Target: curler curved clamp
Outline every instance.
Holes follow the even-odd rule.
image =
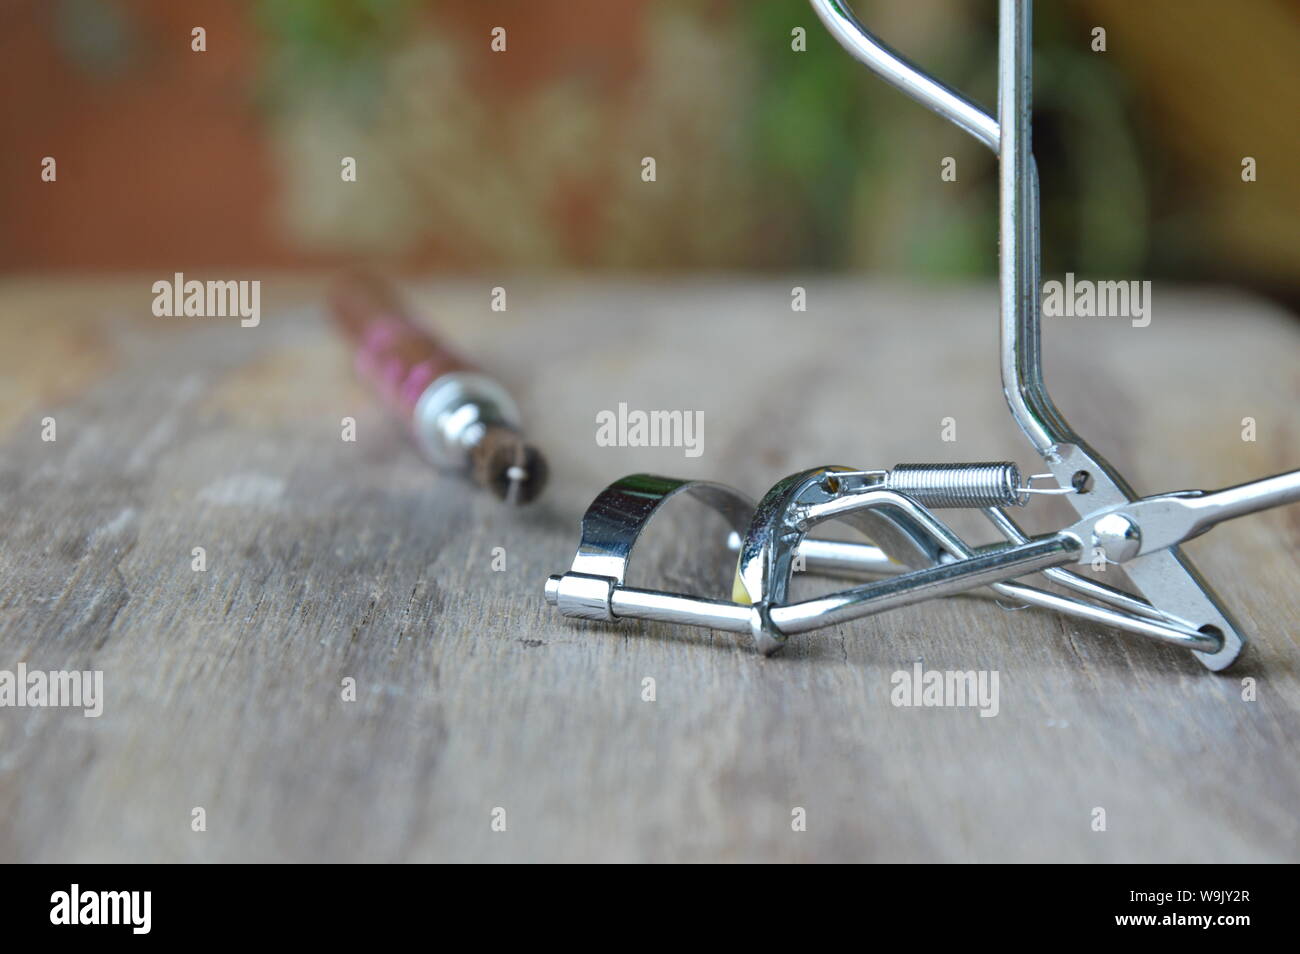
[[[727,486],[705,481],[687,481],[636,473],[610,485],[596,497],[582,518],[580,546],[568,573],[549,576],[545,586],[545,600],[567,616],[612,622],[624,616],[676,621],[739,632],[749,631],[752,609],[721,600],[712,600],[626,586],[627,566],[639,535],[666,502],[678,495],[690,495],[720,513],[736,533],[744,531],[754,510],[754,502]]]

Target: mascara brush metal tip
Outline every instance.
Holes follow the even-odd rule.
[[[524,442],[518,434],[509,428],[497,426],[486,429],[481,439],[471,451],[471,475],[474,481],[508,504],[522,506],[535,500],[544,489],[549,472],[545,460],[536,448]]]

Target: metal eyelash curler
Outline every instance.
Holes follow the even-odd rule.
[[[1230,666],[1246,644],[1243,632],[1178,546],[1224,520],[1300,500],[1300,469],[1214,492],[1182,491],[1139,498],[1114,468],[1072,430],[1045,390],[1040,351],[1039,179],[1030,146],[1031,0],[999,0],[999,120],[906,61],[870,34],[841,0],[810,0],[822,23],[848,52],[887,82],[965,130],[997,154],[1000,168],[1000,343],[1003,390],[1014,418],[1050,471],[1024,482],[1012,463],[901,465],[889,471],[826,466],[787,476],[756,504],[724,485],[639,474],[620,479],[598,495],[583,517],[579,549],[569,572],[546,580],[545,599],[567,616],[609,621],[631,616],[750,634],[758,650],[771,655],[794,635],[918,602],[984,587],[1021,604],[1046,608],[1192,650],[1206,667],[1217,672]],[[729,543],[739,560],[731,599],[705,598],[627,586],[627,564],[639,535],[664,504],[684,493],[719,511],[732,527]],[[1005,511],[1043,493],[1063,495],[1081,519],[1054,533],[1030,537]],[[934,509],[979,508],[1008,542],[973,548],[934,515]],[[788,601],[789,584],[796,569],[872,580],[799,603]],[[1122,565],[1137,596],[1069,571],[1067,565],[1100,562]],[[870,544],[820,540],[807,536],[819,523],[840,519],[864,533]],[[1038,572],[1076,597],[1016,581]],[[1032,486],[1049,477],[1057,487]]]

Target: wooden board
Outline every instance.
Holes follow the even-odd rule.
[[[1032,609],[1012,613],[975,597],[923,604],[794,639],[783,655],[765,660],[731,635],[631,621],[613,627],[565,620],[542,603],[541,582],[571,560],[581,510],[607,482],[634,470],[720,479],[756,496],[786,472],[828,462],[883,468],[905,460],[1034,459],[1005,410],[996,373],[995,294],[989,285],[916,288],[807,277],[782,281],[510,282],[507,313],[489,311],[489,282],[426,285],[416,298],[453,339],[514,387],[553,466],[553,488],[537,507],[515,513],[424,466],[361,385],[318,310],[322,285],[299,277],[264,277],[262,323],[151,317],[151,278],[109,282],[6,281],[0,301],[0,668],[103,670],[104,715],[54,708],[0,708],[0,861],[469,860],[1300,861],[1297,508],[1227,523],[1188,549],[1254,638],[1247,656],[1226,675],[1210,675],[1189,654]],[[1139,330],[1118,319],[1054,319],[1045,330],[1048,375],[1058,404],[1141,491],[1225,485],[1297,466],[1298,329],[1279,309],[1229,293],[1156,287],[1152,325]],[[1000,712],[892,706],[891,675],[920,661],[926,669],[998,671]],[[619,406],[704,412],[704,451],[597,446],[595,416]],[[676,587],[727,575],[699,551],[711,528],[700,523],[666,539],[640,570]],[[1023,520],[1041,530],[1066,515],[1041,502]],[[790,311],[791,285],[808,288],[808,312]],[[341,418],[357,419],[357,441],[341,441]],[[44,417],[56,419],[56,441],[41,441]],[[1245,417],[1255,419],[1257,441],[1241,440]],[[204,808],[207,831],[191,830],[194,808]],[[505,808],[506,831],[493,831],[493,809]],[[1243,678],[1255,679],[1256,701],[1243,701]],[[206,570],[193,570],[194,547],[206,549]],[[347,677],[356,679],[356,702],[342,700]],[[958,440],[941,440],[949,416]]]

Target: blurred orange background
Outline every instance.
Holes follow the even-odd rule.
[[[958,131],[883,86],[837,49],[803,0],[501,0],[493,3],[385,0],[6,0],[0,8],[0,101],[7,146],[0,154],[0,267],[7,271],[186,269],[226,266],[317,267],[366,262],[424,271],[587,269],[866,269],[925,277],[993,275],[996,252],[994,159]],[[1072,271],[1237,282],[1295,303],[1300,297],[1300,183],[1297,179],[1300,6],[1290,0],[1143,0],[1072,0],[1036,4],[1036,144],[1043,172],[1046,274]],[[995,101],[996,3],[965,0],[858,0],[859,16],[898,49],[988,107]],[[938,164],[947,155],[958,160],[958,182],[941,183]],[[1241,182],[1242,157],[1257,159],[1258,182]],[[1094,26],[1107,29],[1107,52],[1089,49]],[[357,182],[341,181],[344,156],[357,159]],[[656,157],[657,182],[640,179],[644,156]],[[40,181],[45,156],[57,160],[57,182]],[[791,30],[807,31],[807,53],[791,50]],[[506,28],[506,52],[489,48],[496,26]],[[206,29],[206,52],[190,49],[195,26]]]

